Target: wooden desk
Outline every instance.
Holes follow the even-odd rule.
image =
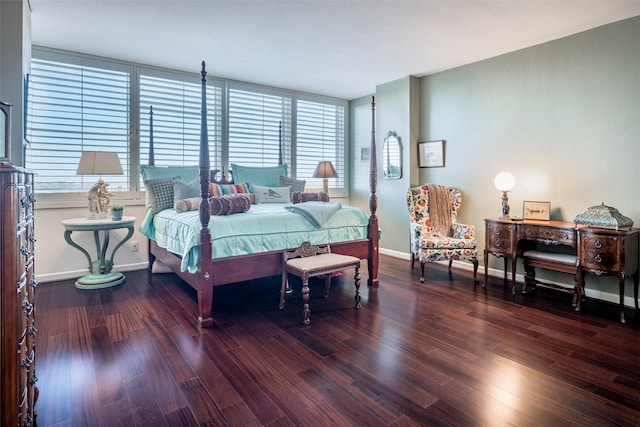
[[[636,309],[638,311],[638,266],[640,229],[623,230],[583,227],[577,228],[574,223],[559,221],[536,221],[528,220],[520,221],[493,219],[485,219],[485,248],[484,253],[485,285],[488,279],[488,254],[505,258],[504,281],[507,282],[507,259],[511,258],[511,279],[512,291],[515,295],[517,257],[522,257],[524,252],[530,249],[562,246],[570,248],[577,256],[576,270],[577,294],[576,311],[580,311],[584,285],[584,272],[598,276],[613,275],[619,278],[620,318],[624,324],[624,278],[629,275],[634,279],[634,298]],[[566,265],[555,268],[552,262],[545,265],[546,269],[567,272]]]
[[[124,282],[125,278],[123,274],[119,272],[112,272],[113,263],[113,259],[117,250],[133,235],[136,217],[130,216],[124,216],[122,220],[77,218],[64,220],[62,222],[65,229],[64,237],[67,243],[73,247],[79,250],[84,254],[88,261],[89,274],[77,280],[75,284],[76,288],[83,289],[99,289],[108,287],[118,285]],[[93,261],[88,251],[83,248],[71,239],[71,235],[73,231],[93,231],[96,248],[96,260]],[[128,231],[127,234],[113,249],[109,259],[106,258],[110,230],[120,229],[125,227]],[[102,230],[104,238],[101,244],[100,233]]]

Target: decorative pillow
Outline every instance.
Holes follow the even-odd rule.
[[[210,196],[218,196],[232,194],[250,193],[250,189],[248,184],[244,183],[238,184],[220,184],[210,183]]]
[[[168,178],[179,176],[180,177],[187,182],[189,182],[199,177],[199,166],[160,166],[140,165],[140,168],[143,181],[151,179]]]
[[[261,186],[276,187],[280,185],[279,176],[287,176],[287,164],[270,167],[260,167],[244,166],[232,163],[231,165],[233,173],[234,182],[243,182]]]
[[[195,197],[193,198],[182,199],[175,201],[174,207],[177,213],[183,213],[188,211],[192,211],[199,210],[202,198],[200,197]]]
[[[291,201],[290,196],[290,187],[266,187],[255,185],[252,187],[254,187],[256,198],[256,203],[287,203]]]
[[[322,192],[314,193],[310,192],[304,193],[306,192],[294,192],[292,195],[292,201],[294,204],[299,203],[310,201],[318,201],[329,202],[329,197],[328,193]]]
[[[174,201],[177,202],[178,200],[192,198],[200,196],[200,186],[199,177],[189,182],[183,181],[179,176],[174,179]]]
[[[145,180],[144,183],[149,200],[152,213],[155,214],[165,209],[172,208],[174,205],[174,178],[160,178],[158,179],[153,179]]]
[[[304,190],[306,182],[305,180],[299,180],[291,178],[289,178],[285,176],[280,176],[280,187],[290,186],[291,188],[291,195],[295,192],[304,192]]]
[[[250,209],[251,203],[248,195],[240,194],[234,194],[236,195],[218,196],[214,196],[209,199],[210,209],[211,215],[226,215],[246,212]]]

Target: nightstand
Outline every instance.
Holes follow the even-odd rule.
[[[134,225],[137,217],[125,216],[122,220],[116,221],[110,219],[98,219],[78,218],[63,220],[62,223],[65,229],[64,236],[67,243],[73,247],[79,250],[84,254],[88,261],[89,274],[78,279],[75,283],[76,288],[81,289],[99,289],[118,285],[124,282],[125,278],[124,274],[117,272],[112,272],[113,263],[113,259],[116,252],[125,242],[131,238],[134,232]],[[93,260],[88,251],[72,240],[71,236],[74,231],[89,231],[93,232],[96,246],[96,260]],[[106,258],[110,232],[117,229],[128,229],[127,234],[113,249],[109,258]],[[100,235],[102,231],[102,240]]]

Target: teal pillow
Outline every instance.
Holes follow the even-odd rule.
[[[193,198],[200,196],[200,186],[199,177],[189,182],[186,182],[180,178],[176,177],[177,178],[173,178],[174,188],[174,201],[176,202],[179,200]]]
[[[241,183],[248,183],[252,185],[255,185],[271,187],[279,187],[280,183],[280,176],[287,176],[287,164],[270,167],[262,167],[244,166],[231,163],[234,182]]]
[[[195,179],[199,178],[199,168],[197,165],[193,166],[160,166],[140,165],[140,168],[143,181],[153,179],[166,178],[179,177],[185,181],[189,182]]]

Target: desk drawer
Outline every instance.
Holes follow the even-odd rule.
[[[518,229],[518,239],[531,240],[550,246],[565,245],[575,247],[576,245],[576,238],[573,230],[566,230],[561,228],[542,225],[525,224]]]
[[[595,270],[608,271],[618,271],[622,266],[623,258],[621,241],[623,236],[588,233],[580,231],[580,263],[582,268]]]
[[[509,254],[516,248],[511,248],[515,241],[515,226],[507,223],[491,222],[487,222],[486,227],[485,246],[488,251]]]

